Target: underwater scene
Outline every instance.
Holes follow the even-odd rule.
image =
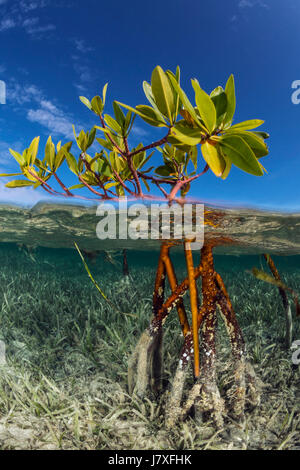
[[[233,209],[206,207],[205,244],[202,249],[185,252],[181,241],[100,239],[96,236],[97,217],[95,207],[39,203],[30,210],[11,205],[0,206],[0,449],[73,450],[77,449],[94,450],[300,450],[300,310],[298,300],[300,280],[300,214],[259,211],[247,208]],[[193,335],[195,302],[198,309],[199,345]],[[198,346],[200,360],[194,352]]]

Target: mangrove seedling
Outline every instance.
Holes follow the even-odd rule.
[[[263,124],[263,120],[255,119],[233,124],[236,105],[234,77],[230,76],[224,88],[219,85],[207,95],[196,78],[191,80],[194,93],[194,104],[190,100],[180,84],[180,70],[178,66],[175,73],[158,66],[153,70],[150,83],[143,81],[143,87],[148,103],[133,107],[118,101],[113,101],[113,115],[108,114],[105,110],[106,105],[107,83],[103,88],[102,95],[91,98],[79,97],[83,104],[100,120],[91,130],[77,132],[73,126],[76,145],[79,150],[77,159],[72,150],[72,142],[59,142],[55,145],[50,135],[47,141],[44,153],[38,157],[39,137],[35,137],[23,154],[9,149],[20,168],[20,172],[2,177],[21,176],[5,184],[10,188],[25,187],[41,188],[49,194],[67,197],[96,198],[102,201],[117,200],[125,195],[130,199],[152,200],[157,199],[184,204],[192,184],[210,170],[219,178],[225,180],[234,166],[252,175],[262,176],[265,171],[260,159],[269,153],[265,140],[269,135],[256,129]],[[153,297],[153,318],[148,329],[144,332],[129,362],[129,389],[143,396],[150,389],[157,391],[161,390],[163,357],[162,352],[163,325],[172,309],[176,307],[184,338],[182,352],[166,412],[166,422],[170,426],[194,406],[201,412],[211,411],[217,425],[221,426],[224,407],[216,382],[215,359],[215,337],[218,307],[225,321],[230,339],[234,361],[234,382],[231,395],[231,407],[236,417],[243,420],[246,394],[246,375],[252,396],[256,399],[253,371],[246,367],[244,341],[226,289],[220,275],[214,271],[212,248],[217,244],[229,242],[218,237],[214,239],[206,235],[199,267],[194,267],[189,240],[184,240],[184,246],[187,270],[187,278],[179,284],[169,256],[170,245],[163,244],[159,259]],[[165,129],[165,134],[152,143],[140,143],[132,148],[130,136],[137,116],[152,128]],[[187,367],[192,362],[195,384],[188,395],[186,403],[182,404],[184,385]],[[72,186],[66,186],[59,171],[65,163],[76,179]],[[191,324],[189,323],[182,296],[188,289],[190,293]],[[166,275],[170,284],[172,295],[165,301],[164,292]],[[202,306],[198,300],[197,278],[202,279]],[[160,158],[159,164],[153,156],[157,151]],[[211,223],[207,211],[204,223]],[[89,151],[99,145],[92,157]],[[85,194],[77,194],[80,189],[86,189]]]

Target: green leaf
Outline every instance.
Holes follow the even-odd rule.
[[[155,169],[155,173],[159,175],[160,176],[169,176],[173,174],[174,174],[174,170],[171,166],[163,165],[161,166],[160,166]]]
[[[91,131],[88,134],[88,144],[87,148],[89,148],[93,143],[95,139],[96,133],[96,129],[94,126]]]
[[[82,129],[78,135],[77,142],[79,149],[83,151],[84,152],[87,150],[88,146],[88,136]]]
[[[227,109],[225,121],[225,124],[228,124],[232,122],[234,114],[235,114],[236,104],[235,89],[234,76],[232,75],[231,74],[226,84],[225,91],[227,98]]]
[[[72,142],[70,141],[62,146],[57,153],[55,161],[55,169],[57,170],[61,165],[65,159],[65,154],[64,150],[68,151],[69,152],[72,146]]]
[[[217,119],[217,126],[220,126],[224,119],[227,108],[227,97],[225,92],[221,86],[219,86],[212,91],[210,95],[216,109]]]
[[[99,116],[101,115],[103,111],[104,105],[101,98],[99,96],[95,96],[92,100],[91,102],[91,106],[94,113]]]
[[[139,105],[135,108],[141,113],[140,116],[144,121],[151,125],[153,125],[157,127],[162,127],[166,125],[166,123],[164,119],[162,114],[154,108],[152,108],[146,105]]]
[[[29,165],[35,164],[34,163],[36,159],[39,145],[40,137],[37,137],[33,139],[29,147]]]
[[[119,105],[138,115],[149,124],[153,126],[160,127],[166,127],[166,123],[163,118],[163,116],[152,108],[148,106],[144,105],[137,105],[136,109],[122,103],[118,102]]]
[[[252,174],[256,176],[263,176],[263,171],[261,166],[250,147],[241,137],[233,135],[225,135],[220,139],[219,144],[222,149],[223,154],[229,158],[234,165],[246,172]]]
[[[216,126],[216,109],[214,104],[212,100],[209,96],[200,86],[198,81],[195,79],[191,81],[195,92],[195,99],[198,110],[203,121],[207,129],[210,134],[212,133]]]
[[[185,152],[177,148],[172,147],[173,151],[173,157],[176,161],[178,163],[181,165],[185,162]]]
[[[223,180],[227,179],[227,178],[229,174],[231,169],[232,163],[229,159],[229,158],[223,155],[224,160],[226,165],[224,170],[221,176],[221,177]]]
[[[80,184],[76,184],[69,187],[68,190],[79,189],[85,187],[85,185],[81,183]]]
[[[221,177],[225,169],[226,165],[225,161],[218,149],[217,145],[213,145],[208,142],[205,142],[205,143],[201,145],[201,149],[203,156],[204,159],[209,166],[210,168],[217,177]]]
[[[85,97],[84,96],[80,96],[79,98],[82,103],[87,107],[88,107],[88,109],[92,110],[92,106],[90,101]]]
[[[256,135],[261,139],[264,140],[269,138],[270,136],[271,135],[267,133],[262,131],[253,131],[252,133]]]
[[[114,100],[113,105],[116,121],[122,129],[125,123],[125,117],[123,112],[119,105],[118,105],[116,101],[115,102]]]
[[[130,111],[128,111],[126,115],[125,120],[124,129],[125,133],[130,132],[133,122],[134,119],[131,121],[132,116],[132,112]],[[135,119],[136,115],[134,115],[134,117]]]
[[[189,151],[189,156],[193,164],[195,169],[197,169],[197,164],[198,150],[197,146],[193,146],[195,147],[192,147],[190,153]]]
[[[106,83],[103,88],[102,95],[103,108],[104,108],[106,100],[106,95],[107,91],[108,83]]]
[[[152,71],[151,82],[152,93],[156,104],[161,113],[169,119],[170,123],[173,123],[173,118],[176,108],[176,102],[173,90],[169,81],[168,77],[161,67],[159,65]]]
[[[152,107],[158,111],[160,111],[159,110],[155,102],[154,96],[153,95],[151,86],[147,81],[143,81],[143,89],[146,96],[148,100]]]
[[[96,139],[101,146],[109,150],[112,150],[113,148],[113,146],[111,142],[101,138],[96,137]]]
[[[63,148],[64,153],[67,161],[67,163],[70,169],[73,173],[77,175],[79,174],[79,170],[77,162],[74,156],[69,152],[67,150]]]
[[[22,155],[15,151],[9,148],[9,150],[11,154],[19,164],[21,166],[25,165],[26,162],[23,156],[24,155]]]
[[[176,119],[179,111],[181,107],[181,103],[179,94],[173,86],[172,82],[170,81],[175,97],[176,105],[174,117],[174,123]],[[176,74],[169,70],[166,71],[166,73],[168,77],[172,76],[175,81],[180,85],[180,69],[178,65],[176,69]]]
[[[110,154],[110,159],[111,167],[119,173],[122,171],[126,163],[116,152],[112,151]]]
[[[46,161],[51,169],[53,169],[55,160],[56,153],[55,152],[55,147],[52,141],[51,135],[50,137],[49,135],[45,148],[45,155]]]
[[[264,122],[263,120],[253,119],[255,120],[250,120],[235,124],[236,125],[231,126],[229,130],[249,130],[254,129],[262,125]]]
[[[181,88],[177,82],[177,81],[169,72],[168,76],[174,88],[177,92],[184,107],[188,112],[192,118],[195,122],[195,124],[205,132],[207,131],[205,127],[203,126],[199,120],[196,112],[194,108],[187,97],[185,93]]]
[[[263,139],[256,135],[252,132],[238,130],[234,131],[232,128],[227,131],[225,135],[236,135],[241,137],[251,148],[257,158],[260,158],[267,155],[269,153],[267,145],[265,144]]]
[[[113,119],[110,115],[106,114],[104,115],[104,119],[107,125],[118,134],[122,134],[122,130],[121,127],[115,119]]]
[[[15,180],[8,182],[5,186],[9,188],[15,188],[29,186],[33,186],[34,183],[30,181],[26,180]]]
[[[101,175],[108,177],[112,177],[112,171],[109,163],[106,158],[102,158],[99,162],[98,170]]]
[[[187,127],[180,123],[177,123],[171,131],[171,133],[168,138],[168,142],[172,143],[174,142],[173,137],[173,136],[182,143],[186,145],[192,146],[197,145],[200,143],[202,136],[199,129],[197,128],[193,128]]]
[[[0,177],[4,177],[19,176],[24,174],[22,173],[16,173],[8,174],[2,173],[4,174],[0,174]]]

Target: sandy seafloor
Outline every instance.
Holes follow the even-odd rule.
[[[249,271],[255,267],[268,271],[260,253],[270,252],[285,284],[300,294],[300,217],[296,214],[269,214],[246,210],[230,211],[220,231],[237,239],[240,244],[218,250],[215,259],[216,270],[221,274],[227,287],[246,340],[248,359],[255,369],[261,394],[261,404],[254,409],[246,408],[246,422],[242,427],[227,412],[224,429],[216,430],[210,420],[200,423],[189,417],[170,431],[163,425],[166,400],[178,360],[182,338],[175,310],[165,324],[164,353],[164,392],[155,400],[153,396],[142,400],[127,393],[127,366],[129,357],[151,316],[151,301],[159,248],[159,242],[100,243],[94,235],[96,221],[94,209],[41,205],[31,211],[9,206],[0,207],[0,345],[0,449],[159,449],[300,449],[300,366],[292,363],[292,350],[286,350],[284,343],[285,318],[282,304],[277,287],[258,281]],[[224,327],[220,318],[218,336],[218,384],[221,394],[225,398],[232,371],[230,349]],[[75,240],[82,249],[99,250],[98,257],[87,259],[91,272],[110,302],[105,300],[91,282],[73,245]],[[179,281],[187,276],[181,247],[171,253]],[[128,248],[129,279],[123,279],[121,254],[124,247]],[[300,319],[295,316],[294,307],[290,298],[294,321],[293,340],[300,340]],[[195,252],[195,261],[200,259]]]

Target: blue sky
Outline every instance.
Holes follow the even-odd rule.
[[[79,1],[69,0],[0,0],[0,80],[5,81],[7,88],[7,103],[0,106],[0,172],[17,170],[7,148],[23,150],[35,136],[41,135],[42,147],[50,133],[55,141],[72,139],[72,124],[87,129],[96,123],[94,116],[79,102],[78,95],[84,95],[90,98],[100,93],[104,84],[109,81],[107,111],[110,112],[113,98],[131,105],[146,103],[142,88],[142,80],[150,80],[152,69],[159,64],[165,69],[175,70],[177,63],[182,69],[182,85],[189,96],[193,97],[190,79],[196,77],[206,92],[225,82],[230,74],[234,73],[236,82],[237,104],[236,122],[253,118],[265,119],[264,129],[270,133],[269,146],[271,154],[262,161],[269,174],[258,178],[234,169],[226,181],[219,180],[212,173],[204,175],[194,186],[191,195],[212,202],[244,204],[269,208],[300,210],[299,176],[300,172],[300,106],[292,103],[292,82],[300,79],[299,55],[300,23],[300,3],[295,0],[170,0],[148,2],[137,0],[106,2],[94,0]],[[0,180],[0,199],[32,204],[45,197],[43,192],[22,189],[8,190]],[[132,138],[133,145],[141,141],[146,144],[163,135],[165,130],[148,127],[138,118]],[[62,173],[68,185],[72,183],[69,172],[64,169]]]

